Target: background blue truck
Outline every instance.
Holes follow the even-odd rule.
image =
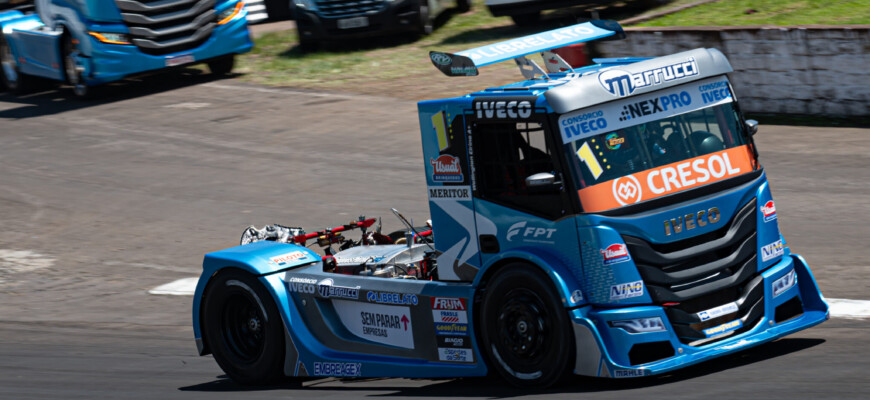
[[[77,96],[88,96],[90,87],[123,79],[130,76],[196,63],[206,63],[214,74],[229,74],[233,68],[235,55],[250,51],[253,45],[248,32],[244,2],[231,0],[171,0],[156,2],[141,2],[134,0],[37,0],[34,15],[11,11],[0,13],[0,80],[12,92],[26,91],[31,76],[69,83]]]

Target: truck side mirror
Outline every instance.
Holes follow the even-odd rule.
[[[751,136],[756,134],[758,130],[758,125],[759,125],[758,121],[751,119],[749,119],[745,121],[746,127],[748,132]]]
[[[561,185],[561,182],[556,180],[556,178],[554,174],[547,172],[540,173],[537,173],[527,177],[525,180],[526,186],[530,192],[542,192],[557,191]]]

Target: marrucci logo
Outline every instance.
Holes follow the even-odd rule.
[[[700,74],[694,57],[690,57],[684,62],[680,62],[673,64],[636,73],[631,73],[616,69],[607,70],[599,74],[599,82],[605,90],[614,95],[620,97],[628,96],[636,91],[637,89]]]
[[[532,114],[532,107],[531,102],[527,101],[478,101],[474,103],[478,118],[497,118],[501,119],[510,118],[529,118]]]

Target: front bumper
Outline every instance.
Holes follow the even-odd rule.
[[[312,40],[320,40],[368,37],[393,33],[416,31],[420,15],[420,0],[401,0],[387,3],[380,9],[362,14],[349,15],[338,17],[326,17],[315,11],[297,8],[296,19],[297,28],[300,36]],[[355,17],[367,17],[369,26],[347,29],[340,29],[337,21]]]
[[[166,55],[150,55],[142,53],[135,45],[126,45],[104,44],[91,37],[86,40],[91,40],[91,52],[90,57],[79,60],[85,69],[84,74],[85,80],[88,85],[96,85],[119,80],[131,76],[168,68],[166,59],[189,55],[193,56],[194,63],[203,62],[231,54],[239,54],[248,52],[254,47],[247,27],[246,12],[242,12],[233,21],[216,27],[207,41],[194,49]]]
[[[615,309],[600,309],[589,306],[576,309],[571,311],[577,345],[577,357],[574,373],[581,375],[622,378],[660,374],[761,344],[822,323],[829,318],[828,306],[822,296],[815,280],[805,261],[800,256],[792,255],[786,257],[760,274],[763,278],[764,296],[763,316],[750,328],[740,333],[721,339],[710,343],[694,346],[681,343],[668,320],[665,310],[658,306],[643,306]],[[666,330],[646,333],[630,333],[620,328],[611,327],[609,321],[661,317]],[[772,286],[775,281],[785,276],[794,269],[798,281],[794,285],[774,296]],[[638,352],[645,352],[659,358],[654,361],[632,364],[632,359],[643,358],[638,356]],[[795,299],[799,299],[803,313],[783,313],[785,308],[794,309]]]

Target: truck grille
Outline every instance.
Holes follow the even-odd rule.
[[[683,343],[694,345],[706,344],[730,335],[707,339],[704,330],[741,318],[742,327],[731,334],[751,329],[763,315],[763,285],[757,271],[757,250],[756,201],[755,198],[741,209],[727,225],[713,232],[676,242],[665,244],[653,244],[636,237],[627,236],[623,238],[654,303],[661,305],[668,304],[665,310],[676,333]],[[739,310],[702,322],[697,313],[727,304],[735,301]]]
[[[163,55],[192,49],[198,47],[208,39],[216,25],[215,0],[115,0],[124,22],[129,28],[132,42],[144,53],[152,55]]]
[[[367,12],[381,9],[384,4],[384,0],[315,0],[317,8],[323,16],[330,17],[341,17],[362,14]]]

